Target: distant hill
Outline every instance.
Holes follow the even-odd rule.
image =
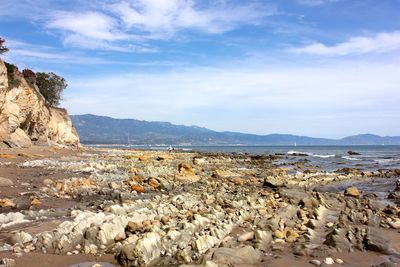
[[[235,144],[248,145],[294,145],[292,144],[302,145],[400,145],[400,136],[392,137],[383,137],[369,134],[357,135],[343,138],[338,140],[283,134],[260,135],[239,133],[235,132],[218,132],[203,127],[176,125],[166,122],[153,122],[130,119],[116,119],[104,116],[99,116],[88,114],[83,115],[72,115],[70,116],[74,126],[78,132],[82,143],[91,144],[125,144],[129,143],[137,145],[151,144],[182,145],[231,145]]]

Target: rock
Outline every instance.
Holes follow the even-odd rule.
[[[236,173],[229,170],[216,170],[215,172],[214,170],[213,177],[214,177],[222,179],[227,178],[239,176],[240,175]]]
[[[239,242],[243,242],[251,240],[254,238],[254,232],[248,232],[246,233],[245,233],[239,236],[238,239]]]
[[[342,259],[338,258],[336,260],[335,258],[335,263],[338,264],[344,264],[344,261]]]
[[[131,186],[131,191],[135,191],[139,193],[144,193],[145,191],[145,190],[142,186],[138,185],[135,185]]]
[[[160,187],[160,183],[154,178],[150,178],[148,182],[149,185],[154,189],[156,189]]]
[[[109,184],[109,188],[115,190],[115,189],[119,189],[120,187],[120,185],[115,182],[110,182]]]
[[[114,241],[118,242],[126,239],[126,235],[125,232],[121,232],[119,233],[114,237]]]
[[[354,168],[343,168],[336,170],[335,173],[343,173],[347,175],[361,175],[361,173],[362,173],[360,169]]]
[[[245,180],[243,178],[239,177],[234,177],[231,179],[231,183],[232,181],[235,185],[239,186],[241,186],[245,185]]]
[[[178,166],[178,171],[180,174],[189,175],[194,175],[194,173],[195,173],[193,168],[190,164],[183,162],[185,163],[180,163]]]
[[[165,215],[161,217],[161,222],[165,225],[167,225],[169,223],[170,219],[168,216]]]
[[[390,248],[390,243],[388,239],[383,236],[381,232],[377,229],[369,227],[368,229],[367,227],[367,231],[364,242],[366,249],[377,252],[385,254],[390,254],[394,251]]]
[[[310,260],[310,263],[316,266],[321,266],[321,262],[318,260],[316,259],[312,259],[314,260]]]
[[[225,266],[239,266],[242,264],[248,266],[259,263],[261,259],[260,253],[256,251],[252,246],[246,246],[241,248],[217,248],[214,252],[212,257],[212,261],[217,264],[222,264]]]
[[[8,243],[12,245],[19,244],[24,244],[33,240],[33,238],[30,234],[23,231],[21,231],[14,234],[14,235],[9,238]]]
[[[135,222],[131,221],[129,221],[126,227],[126,228],[129,232],[134,233],[143,227],[142,226],[142,225],[139,224]]]
[[[352,151],[348,151],[348,153],[347,151],[348,155],[360,155],[360,153]]]
[[[31,201],[31,205],[36,206],[37,206],[41,205],[41,201],[39,199],[35,198]]]
[[[17,265],[16,266],[16,261],[13,259],[8,258],[4,258],[0,260],[0,267],[16,267]]]
[[[0,199],[0,207],[14,207],[15,205],[13,201],[9,199]]]
[[[143,154],[139,156],[138,159],[140,161],[144,162],[149,160],[149,159],[148,155],[144,154]]]
[[[360,194],[359,190],[355,187],[348,187],[344,192],[344,194],[345,196],[358,197],[360,196]]]
[[[256,248],[266,251],[272,240],[272,235],[270,231],[267,231],[257,230],[253,233],[255,234]]]
[[[9,154],[0,154],[0,158],[7,159],[13,159],[17,158],[17,156]]]
[[[0,187],[6,187],[14,185],[13,181],[9,179],[2,177],[0,177]]]
[[[335,263],[333,259],[331,257],[327,257],[326,259],[325,257],[324,263],[328,265],[331,265]]]
[[[54,181],[53,183],[53,180],[49,179],[45,179],[44,178],[43,183],[45,186],[49,186],[53,185]]]
[[[274,235],[276,238],[280,239],[284,239],[286,236],[284,232],[280,230],[275,230]]]

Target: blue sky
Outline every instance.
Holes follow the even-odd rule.
[[[121,118],[166,121],[179,124],[204,126],[216,130],[240,131],[260,134],[283,133],[336,138],[359,133],[373,133],[383,135],[400,135],[400,104],[400,0],[270,0],[239,1],[219,0],[102,0],[85,1],[81,0],[2,0],[0,4],[0,36],[6,39],[10,52],[3,57],[21,68],[30,68],[36,71],[52,71],[66,78],[69,84],[62,103],[72,115],[90,113]]]

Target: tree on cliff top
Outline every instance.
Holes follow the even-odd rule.
[[[9,51],[9,50],[8,48],[4,46],[5,41],[6,40],[0,37],[0,54],[3,54]]]
[[[51,72],[49,73],[40,72],[36,73],[36,84],[39,88],[40,92],[44,97],[46,99],[46,103],[50,106],[54,107],[59,105],[61,98],[62,93],[63,91],[67,86],[65,79]]]

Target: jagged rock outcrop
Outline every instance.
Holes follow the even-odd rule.
[[[7,76],[7,69],[3,61],[0,60],[0,146],[17,147],[28,147],[32,145],[56,145],[77,147],[80,145],[79,141],[79,137],[65,109],[47,107],[44,99],[36,85],[31,82],[28,83],[22,74],[17,70],[12,74],[19,84],[18,86],[9,86],[9,82]]]

